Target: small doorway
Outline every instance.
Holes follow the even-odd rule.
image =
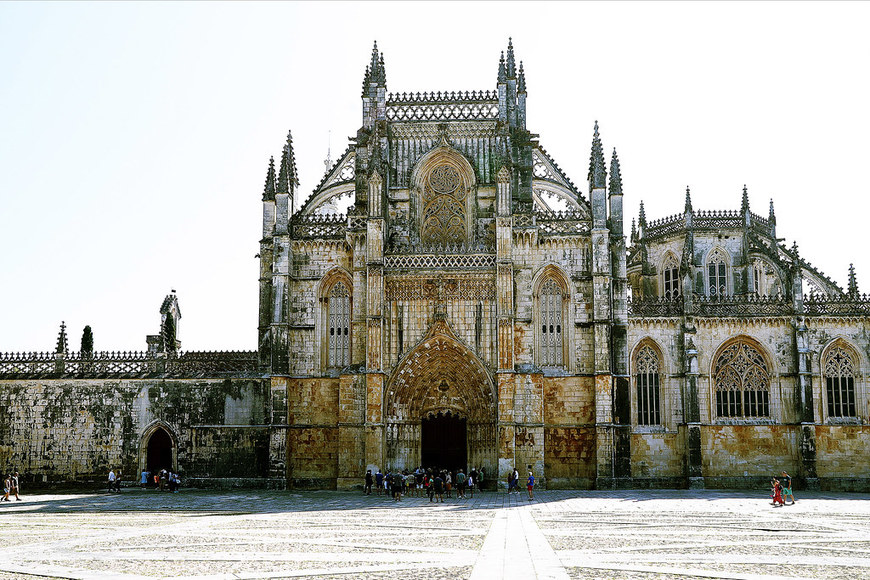
[[[160,426],[151,435],[148,441],[147,447],[146,462],[147,470],[154,474],[158,473],[161,469],[172,470],[173,466],[173,442],[168,432]]]
[[[455,416],[449,412],[445,413],[440,412],[436,415],[430,415],[422,420],[421,445],[421,457],[424,468],[442,468],[450,470],[467,469],[467,424],[466,419]]]

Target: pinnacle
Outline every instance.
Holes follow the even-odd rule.
[[[65,323],[66,322],[62,321],[59,332],[57,341],[56,350],[55,352],[59,354],[66,354],[68,351],[68,342]]]
[[[646,224],[646,218],[644,204],[642,200],[640,201],[639,218],[639,224],[641,228],[644,228]]]
[[[288,132],[287,141],[282,152],[282,156],[277,178],[276,193],[291,193],[298,184],[295,157],[292,144],[292,132]]]
[[[511,38],[509,38],[509,43],[507,53],[507,78],[515,78],[516,74],[514,52]]]
[[[519,70],[518,83],[518,92],[522,93],[526,93],[526,87],[524,71],[523,64],[520,60]]]
[[[274,159],[273,155],[270,158],[264,190],[263,197],[263,201],[274,201],[275,197],[276,177]]]
[[[617,154],[615,147],[612,154],[610,170],[610,183],[609,183],[611,195],[616,194],[622,195],[622,184],[619,160]]]
[[[590,184],[590,189],[605,188],[606,174],[605,164],[601,141],[600,140],[597,121],[596,120],[594,131],[588,179]]]
[[[741,209],[744,213],[749,210],[749,203],[748,196],[747,187],[744,183],[742,195]]]
[[[690,188],[687,184],[686,190],[685,207],[685,211],[687,212],[691,212],[692,210],[692,204],[691,199]]]
[[[507,74],[506,72],[504,52],[502,50],[500,58],[498,73],[497,82],[502,83],[506,82],[506,78]]]
[[[859,292],[856,278],[855,273],[854,265],[850,263],[849,269],[849,273],[848,292],[850,296],[857,296]]]

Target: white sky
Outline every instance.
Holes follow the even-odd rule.
[[[862,291],[870,289],[870,259],[865,249],[870,124],[868,3],[480,3],[0,3],[0,351],[53,350],[60,321],[67,321],[71,349],[78,350],[83,326],[93,326],[96,350],[145,350],[145,336],[159,330],[159,305],[171,288],[178,290],[182,316],[178,332],[185,350],[256,349],[258,250],[262,189],[269,155],[279,156],[288,129],[292,128],[303,193],[307,196],[322,177],[330,132],[334,159],[361,124],[360,86],[374,39],[385,53],[389,91],[495,89],[499,55],[512,35],[518,60],[524,61],[528,87],[528,127],[578,186],[585,183],[593,123],[599,121],[607,159],[615,145],[621,160],[627,215],[635,217],[642,198],[650,220],[682,211],[686,184],[691,186],[695,209],[739,209],[742,186],[747,183],[752,211],[767,216],[769,198],[774,198],[780,236],[800,244],[801,255],[845,287],[849,262],[855,263]]]

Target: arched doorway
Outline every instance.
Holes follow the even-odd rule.
[[[421,438],[421,455],[423,468],[444,468],[454,471],[460,468],[467,469],[468,464],[467,443],[467,420],[448,411],[444,413],[431,414],[422,419]]]
[[[164,428],[158,427],[153,431],[148,439],[146,450],[146,469],[153,474],[158,472],[163,469],[169,470],[173,470],[173,450],[174,446],[172,438]]]
[[[419,465],[455,468],[484,468],[488,474],[497,473],[496,398],[492,378],[483,363],[457,338],[443,319],[436,319],[426,336],[401,360],[387,384],[385,396],[385,417],[386,469],[413,470]]]

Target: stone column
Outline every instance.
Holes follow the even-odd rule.
[[[686,445],[687,455],[686,470],[689,488],[700,489],[704,488],[702,465],[700,410],[698,391],[698,352],[690,335],[685,337],[685,374],[686,380],[683,400],[686,425]],[[690,322],[686,322],[687,330],[695,331]]]

